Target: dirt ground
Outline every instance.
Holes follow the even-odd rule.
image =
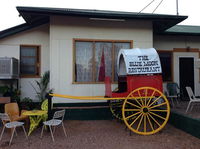
[[[18,137],[14,136],[13,142],[10,147],[8,145],[10,137],[10,131],[7,131],[4,133],[2,141],[0,143],[0,148],[3,149],[54,149],[60,148],[65,149],[134,149],[170,149],[200,149],[200,139],[194,137],[168,124],[162,131],[157,133],[153,135],[147,136],[138,135],[134,133],[130,137],[129,131],[125,129],[125,125],[115,120],[109,120],[87,121],[79,121],[65,120],[65,125],[66,131],[68,136],[65,138],[62,127],[57,128],[54,135],[55,137],[55,143],[51,139],[50,132],[45,131],[42,140],[40,137],[41,128],[36,129],[29,137],[27,141],[22,130],[18,128]]]

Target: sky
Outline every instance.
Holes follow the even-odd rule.
[[[154,13],[162,14],[166,14],[177,15],[177,7],[176,2],[178,1],[178,11],[179,15],[184,15],[188,16],[188,19],[182,22],[181,25],[199,25],[200,27],[200,19],[199,17],[200,13],[200,9],[199,7],[200,1],[198,0],[0,0],[0,31],[13,27],[20,24],[24,23],[23,17],[19,17],[19,14],[17,10],[16,11],[16,6],[46,7],[65,8],[91,9],[104,10],[121,11],[136,12],[140,12],[146,6],[150,3],[152,4],[147,7],[147,8],[142,11],[142,12],[147,13],[152,13],[154,10]],[[158,4],[162,1],[160,5]],[[159,5],[157,9],[155,8]]]

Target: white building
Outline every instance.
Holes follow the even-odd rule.
[[[116,59],[119,49],[124,48],[149,48],[154,47],[159,52],[161,60],[163,63],[163,78],[164,82],[174,81],[178,83],[183,89],[187,84],[193,87],[196,95],[200,95],[199,76],[199,70],[194,67],[195,60],[199,58],[200,38],[200,27],[196,26],[177,26],[177,24],[188,18],[187,16],[167,15],[123,12],[94,10],[68,9],[50,8],[24,7],[16,7],[20,15],[27,22],[0,32],[0,57],[14,57],[20,60],[20,79],[19,84],[22,97],[30,97],[36,101],[36,95],[31,83],[40,78],[45,71],[50,70],[50,88],[53,88],[55,93],[64,94],[68,94],[78,96],[102,96],[105,94],[103,81],[101,81],[100,70],[101,57],[104,53],[106,66],[106,75],[112,76],[113,88],[117,85],[116,66]],[[92,101],[67,100],[55,98],[54,102],[90,102]]]

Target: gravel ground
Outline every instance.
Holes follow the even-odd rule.
[[[40,137],[41,128],[36,129],[29,137],[27,141],[21,129],[18,130],[18,137],[14,136],[14,138],[11,147],[8,146],[10,131],[6,131],[6,133],[4,133],[2,141],[0,143],[0,149],[19,149],[55,149],[59,148],[68,149],[134,149],[170,149],[200,149],[200,139],[194,137],[168,124],[162,131],[153,135],[148,136],[144,136],[138,135],[134,133],[130,136],[128,131],[125,130],[125,125],[115,120],[109,120],[87,121],[77,121],[65,120],[65,126],[67,133],[67,138],[65,138],[64,134],[61,127],[57,128],[55,132],[55,143],[53,143],[51,139],[50,132],[45,131],[42,140]]]

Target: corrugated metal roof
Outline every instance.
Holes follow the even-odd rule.
[[[174,34],[179,35],[177,34],[184,35],[200,35],[200,26],[196,26],[182,25],[177,25],[175,26],[174,26],[170,28],[165,31],[165,34]]]

